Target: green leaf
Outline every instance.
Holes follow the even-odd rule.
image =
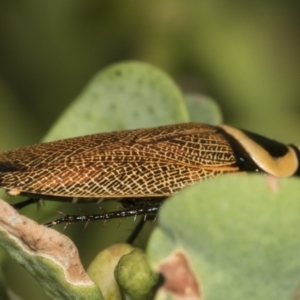
[[[213,125],[217,125],[222,123],[223,119],[221,110],[217,103],[211,98],[207,96],[199,94],[185,94],[185,100],[190,118],[191,122],[199,122]]]
[[[260,175],[230,175],[199,183],[176,194],[163,205],[159,214],[159,226],[151,237],[148,248],[149,258],[154,269],[163,273],[165,277],[165,284],[160,290],[156,299],[175,299],[175,295],[186,292],[194,299],[204,295],[207,300],[223,299],[225,294],[227,299],[290,299],[299,292],[300,280],[300,242],[299,235],[300,221],[299,178],[278,179]],[[179,267],[185,275],[183,279],[177,271]]]
[[[83,268],[80,261],[77,249],[70,239],[63,235],[52,229],[48,229],[27,218],[20,215],[6,202],[0,200],[1,219],[0,222],[0,245],[7,250],[10,256],[18,262],[35,278],[39,281],[43,288],[45,293],[54,299],[93,299],[98,300],[103,298],[100,291],[93,281],[88,277]]]
[[[120,291],[114,275],[114,271],[121,257],[131,252],[133,248],[130,244],[115,244],[111,246],[98,253],[89,266],[87,272],[90,277],[97,285],[101,289],[106,300],[122,300],[122,295]]]
[[[145,255],[144,251],[136,248],[126,255],[121,258],[118,264],[115,269],[115,274],[116,280],[120,286],[124,296],[123,299],[134,300],[143,300],[152,299],[152,291],[158,280],[158,274],[152,271],[148,262]]]
[[[188,113],[185,106],[184,99],[179,89],[176,85],[168,76],[158,69],[146,63],[134,62],[126,62],[113,65],[102,71],[97,74],[75,101],[71,104],[52,128],[46,137],[47,141],[88,134],[108,131],[156,126],[189,121]]]

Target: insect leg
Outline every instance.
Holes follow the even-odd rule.
[[[146,219],[145,218],[141,218],[138,222],[128,238],[127,237],[126,243],[130,244],[134,244],[133,243],[141,231],[146,221]]]
[[[40,200],[35,198],[27,198],[29,199],[13,204],[10,205],[13,207],[17,210],[19,210],[27,206],[32,204],[39,203]]]
[[[158,210],[161,203],[154,203],[150,206],[144,206],[139,208],[135,208],[124,210],[99,214],[79,215],[66,215],[63,217],[51,222],[44,224],[44,226],[48,227],[52,227],[62,223],[88,222],[92,221],[112,219],[119,218],[123,218],[131,216],[145,215],[152,214],[156,214]]]

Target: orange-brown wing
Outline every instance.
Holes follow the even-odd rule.
[[[23,193],[42,196],[74,197],[81,198],[113,198],[136,197],[154,197],[167,196],[184,187],[205,178],[239,170],[236,164],[236,159],[229,142],[219,128],[199,123],[191,123],[144,129],[132,130],[98,134],[35,145],[0,154],[0,187],[6,189],[11,194]]]

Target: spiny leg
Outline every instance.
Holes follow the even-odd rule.
[[[122,218],[126,217],[131,216],[135,217],[139,215],[144,215],[144,217],[137,223],[136,227],[130,235],[127,240],[128,243],[133,243],[133,242],[141,231],[146,220],[149,215],[156,217],[157,212],[161,204],[167,197],[163,197],[154,199],[146,198],[144,200],[128,199],[121,201],[125,209],[113,212],[107,212],[99,214],[81,215],[64,215],[63,217],[51,222],[44,224],[47,227],[52,227],[59,224],[64,223],[68,224],[78,222],[85,222],[87,223],[91,221],[102,220],[107,220],[117,218]],[[28,198],[28,199],[18,203],[11,205],[17,210],[21,209],[31,204],[35,203],[39,204],[41,200],[36,198]]]
[[[146,216],[149,214],[157,214],[159,208],[161,204],[162,203],[152,203],[151,206],[144,206],[142,207],[123,210],[112,212],[98,214],[80,215],[66,215],[54,221],[44,224],[44,226],[48,227],[52,227],[62,223],[66,223],[68,224],[78,222],[88,222],[100,220],[105,220],[109,219],[122,218],[133,216],[134,217],[139,215],[143,215]]]

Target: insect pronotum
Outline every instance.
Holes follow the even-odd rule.
[[[186,123],[152,128],[102,133],[34,145],[0,154],[0,187],[6,190],[9,195],[23,195],[29,197],[28,203],[38,199],[43,199],[73,202],[87,202],[94,201],[119,200],[124,205],[125,209],[116,212],[79,216],[68,215],[45,225],[50,226],[63,222],[87,221],[92,220],[116,218],[142,214],[156,213],[162,200],[185,187],[207,178],[218,176],[225,173],[236,172],[263,172],[276,176],[300,176],[300,148],[293,145],[286,145],[250,132],[237,129],[225,125],[219,126],[214,126],[198,123]]]

